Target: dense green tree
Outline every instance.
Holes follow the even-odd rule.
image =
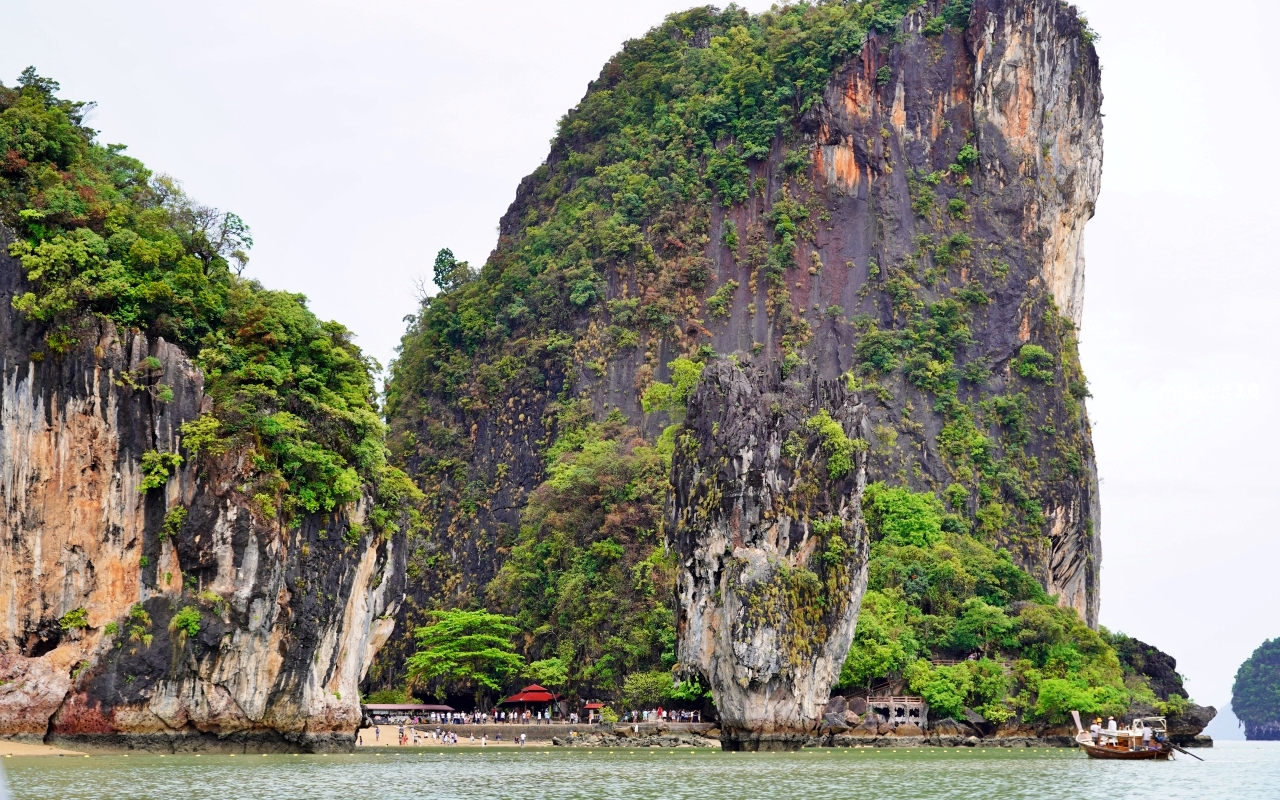
[[[474,690],[479,701],[490,691],[497,692],[503,690],[512,677],[518,676],[526,661],[516,653],[511,639],[519,630],[510,617],[481,610],[431,611],[432,622],[413,631],[419,649],[406,660],[410,681],[432,685],[437,696],[443,698],[449,688],[464,688]]]
[[[474,276],[467,262],[457,260],[450,248],[443,248],[436,255],[433,267],[433,281],[440,290],[446,292],[454,291],[470,281]]]
[[[629,710],[641,710],[655,706],[670,698],[674,687],[672,674],[668,671],[649,671],[627,675],[623,683],[622,697],[625,708]]]
[[[388,689],[376,690],[361,698],[363,704],[418,704],[422,702],[403,687],[396,689]]]
[[[522,676],[532,681],[536,684],[549,688],[562,687],[568,682],[568,670],[564,660],[558,657],[552,657],[531,662],[523,669]]]
[[[851,648],[841,674],[840,687],[866,687],[898,674],[940,714],[957,716],[968,706],[997,722],[1020,712],[1024,718],[1063,722],[1071,708],[1089,713],[1120,713],[1133,699],[1155,702],[1146,686],[1127,687],[1116,653],[1101,634],[1088,628],[1074,610],[1059,607],[1030,575],[1015,566],[1006,551],[993,549],[973,535],[947,531],[944,508],[934,495],[872,484],[863,495],[863,508],[872,541],[869,565],[869,584]],[[935,666],[929,661],[963,659],[975,657],[954,665]]]

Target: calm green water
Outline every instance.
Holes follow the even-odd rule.
[[[3,758],[14,798],[116,798],[170,800],[193,798],[272,800],[376,798],[382,800],[437,798],[688,798],[696,800],[727,798],[840,798],[1071,798],[1197,798],[1280,798],[1280,743],[1225,743],[1211,750],[1198,751],[1207,764],[1183,756],[1171,763],[1090,761],[1078,750],[923,749],[815,750],[783,754],[735,754],[713,751],[497,750],[456,749],[327,756],[95,756],[88,758]]]

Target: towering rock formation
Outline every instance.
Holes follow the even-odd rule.
[[[0,243],[0,481],[0,601],[6,621],[0,634],[0,735],[86,746],[133,747],[164,751],[207,749],[327,750],[349,748],[360,719],[358,684],[377,649],[390,635],[403,584],[403,536],[387,540],[360,531],[368,499],[348,513],[307,516],[293,529],[266,518],[237,492],[242,467],[234,458],[187,460],[162,487],[143,492],[142,458],[147,451],[180,452],[179,426],[208,408],[201,375],[179,348],[97,319],[80,333],[80,344],[61,357],[45,354],[44,328],[24,321],[10,302],[24,287],[6,240]]]
[[[978,0],[963,29],[938,25],[929,8],[905,18],[900,36],[871,36],[857,55],[839,69],[816,105],[800,120],[801,143],[812,151],[811,183],[786,180],[780,164],[763,166],[780,193],[811,205],[820,222],[798,256],[799,268],[785,276],[796,306],[813,331],[804,359],[829,382],[843,374],[871,407],[861,425],[876,447],[868,471],[873,479],[924,484],[974,514],[975,525],[1003,542],[1046,587],[1093,625],[1097,623],[1098,517],[1096,483],[1072,335],[1083,305],[1084,272],[1081,239],[1099,189],[1102,156],[1097,63],[1073,10],[1052,0]],[[707,674],[728,727],[745,746],[755,746],[759,735],[811,732],[850,640],[865,579],[849,581],[840,604],[823,606],[830,626],[807,636],[804,657],[793,659],[812,673],[787,672],[788,648],[757,622],[760,588],[778,582],[767,567],[725,568],[739,559],[798,568],[821,561],[803,550],[781,562],[787,544],[766,545],[769,556],[756,555],[759,538],[805,543],[805,513],[779,511],[788,493],[813,489],[777,469],[779,430],[750,430],[742,442],[720,440],[739,427],[722,423],[718,437],[697,420],[709,413],[705,390],[695,397],[686,430],[737,470],[722,476],[700,463],[674,472],[678,513],[673,533],[682,560],[680,654]],[[740,281],[732,314],[710,337],[717,350],[742,352],[783,332],[771,324],[762,287],[753,295],[754,274],[720,254],[719,281]],[[831,508],[857,508],[861,492],[852,481],[826,500]],[[725,214],[741,230],[759,229],[761,217],[744,207]],[[755,418],[740,399],[725,400],[721,413],[740,422]],[[997,433],[965,434],[962,429],[989,410]],[[698,496],[710,493],[724,510],[717,516],[697,508]],[[778,390],[783,396],[806,393],[796,384]],[[975,458],[974,445],[1003,450]],[[897,356],[902,350],[903,372],[886,369]],[[948,333],[963,324],[969,330],[945,343]],[[1074,469],[1050,466],[1072,456]],[[706,610],[711,595],[725,599]],[[772,662],[760,658],[774,644]],[[1005,503],[989,501],[1003,489]],[[994,507],[998,523],[983,518]]]
[[[859,501],[865,484],[866,408],[855,404],[843,387],[813,380],[782,383],[766,368],[723,362],[707,370],[692,401],[686,427],[697,444],[675,454],[672,544],[679,561],[677,592],[681,609],[678,659],[709,678],[727,747],[738,749],[793,749],[817,728],[831,686],[838,676],[853,637],[860,601],[867,584],[867,536]]]
[[[420,608],[481,598],[519,530],[525,499],[545,478],[545,453],[563,430],[568,406],[621,415],[652,438],[683,415],[668,405],[642,402],[656,384],[680,379],[669,368],[679,356],[705,365],[709,383],[693,392],[687,421],[678,429],[668,541],[679,562],[678,650],[684,667],[707,677],[737,747],[789,742],[812,728],[852,631],[862,590],[859,487],[872,480],[934,492],[956,516],[954,524],[1005,550],[1050,593],[1096,627],[1100,552],[1097,481],[1076,338],[1083,300],[1082,237],[1099,189],[1102,157],[1099,70],[1091,33],[1073,8],[1056,0],[880,1],[859,6],[780,9],[755,17],[738,10],[699,9],[675,16],[615,56],[564,121],[546,164],[524,180],[500,227],[499,246],[476,278],[430,301],[411,327],[391,385],[391,448],[432,499],[434,530],[411,545],[409,623]],[[838,518],[849,549],[840,564],[842,595],[801,620],[799,595],[763,600],[752,592],[814,567],[815,524]],[[821,451],[804,421],[822,408],[865,445],[854,472],[837,480],[799,477],[800,462],[777,449],[794,432],[807,459]],[[380,676],[392,681],[409,642],[389,646]],[[801,629],[813,634],[799,650],[783,645]]]

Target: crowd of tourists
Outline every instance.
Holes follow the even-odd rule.
[[[583,718],[576,711],[564,716],[554,716],[548,711],[523,709],[525,710],[495,710],[488,712],[434,712],[418,715],[374,715],[371,720],[377,725],[427,725],[450,724],[454,725],[475,724],[579,724]],[[640,711],[627,711],[623,721],[644,723],[663,722],[680,722],[697,723],[703,721],[700,711],[670,710],[659,708]],[[589,722],[598,722],[598,715],[594,714],[590,716]]]
[[[551,724],[581,724],[585,717],[576,712],[554,717],[550,711],[524,709],[520,710],[508,710],[496,709],[488,712],[433,712],[415,715],[399,714],[385,714],[372,716],[371,720],[375,726],[392,725],[400,726],[449,725],[473,725],[508,724],[534,725]],[[640,724],[664,722],[689,723],[699,723],[703,721],[701,711],[673,710],[658,707],[652,709],[626,712],[621,721]],[[591,712],[584,719],[588,724],[601,721],[598,713]]]
[[[372,717],[373,723],[381,725],[394,725],[451,724],[455,725],[472,724],[543,724],[561,720],[554,720],[550,712],[540,711],[495,710],[488,712],[434,712],[418,715],[376,715]]]
[[[654,709],[641,711],[628,711],[624,717],[624,721],[640,723],[672,722],[681,723],[699,723],[703,721],[701,711],[677,710],[671,710],[658,707]]]
[[[439,727],[423,729],[407,723],[396,726],[396,744],[401,747],[412,746],[457,746],[462,742],[457,731],[450,731]],[[382,726],[376,726],[371,729],[360,730],[357,735],[357,745],[362,746],[382,745]],[[467,745],[485,747],[489,745],[489,736],[483,732],[478,738],[473,731],[467,735]],[[523,748],[526,744],[527,737],[526,733],[520,733],[511,739],[511,743]],[[497,733],[493,741],[495,745],[501,745],[503,741],[502,733]],[[390,739],[386,744],[390,745]]]

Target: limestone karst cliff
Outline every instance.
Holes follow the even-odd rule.
[[[153,174],[119,145],[103,146],[83,120],[87,105],[58,96],[60,86],[31,67],[10,87],[0,84],[0,593],[0,735],[165,750],[208,748],[322,749],[350,747],[361,718],[357,687],[377,649],[390,633],[404,578],[404,527],[413,524],[415,488],[387,462],[370,365],[341,324],[316,319],[301,295],[269,290],[241,275],[254,240],[239,216],[198,204],[171,177]]]
[[[808,393],[809,380],[842,387],[859,411],[865,480],[932,494],[946,507],[947,525],[999,548],[1090,626],[1097,626],[1100,529],[1095,469],[1076,336],[1083,300],[1082,236],[1099,188],[1102,156],[1099,69],[1089,30],[1071,7],[1053,0],[887,1],[780,8],[754,17],[738,9],[697,9],[677,16],[622,49],[563,120],[546,163],[523,181],[501,225],[498,247],[481,270],[456,269],[413,321],[389,386],[390,448],[430,498],[432,529],[409,545],[410,593],[401,631],[374,668],[380,682],[398,681],[398,661],[411,647],[407,632],[426,608],[479,601],[520,612],[533,632],[524,645],[530,657],[560,653],[580,667],[582,680],[616,690],[622,670],[667,666],[675,651],[656,651],[603,675],[576,639],[555,632],[577,613],[561,593],[570,570],[528,558],[553,531],[543,516],[530,528],[526,503],[547,491],[548,469],[583,445],[582,420],[613,415],[654,441],[676,441],[673,496],[693,497],[698,471],[680,467],[679,441],[707,433],[682,427],[690,373],[732,359],[764,374],[774,391]],[[681,606],[673,624],[682,654],[738,635],[714,626],[740,624],[689,606],[716,589],[689,583],[720,523],[681,507],[664,532],[678,566]],[[623,543],[623,569],[640,568],[644,531],[619,537],[580,530],[572,535],[584,552],[602,538]],[[694,666],[723,703],[737,666],[704,661]],[[826,678],[795,704],[806,710],[825,702]],[[608,493],[582,498],[609,517]],[[853,484],[832,507],[858,505]],[[847,608],[856,610],[860,583],[851,579]],[[506,573],[513,553],[523,585]],[[837,645],[850,631],[827,631]],[[521,602],[522,590],[547,599]]]
[[[358,684],[378,647],[389,636],[403,580],[402,540],[348,533],[367,515],[369,497],[336,515],[308,515],[292,528],[268,519],[236,490],[244,472],[233,459],[189,459],[158,488],[142,492],[144,452],[180,452],[180,425],[209,410],[202,374],[178,347],[137,332],[121,332],[108,320],[91,321],[70,353],[44,357],[46,328],[25,322],[10,301],[25,287],[17,260],[0,254],[0,500],[3,504],[0,591],[6,620],[0,645],[0,734],[55,742],[162,750],[231,749],[329,750],[349,747],[360,720]],[[173,622],[184,609],[196,609],[191,636]],[[162,403],[157,386],[173,393]]]
[[[691,9],[625,45],[561,122],[547,161],[521,183],[491,258],[477,270],[441,250],[436,260],[437,293],[414,314],[387,387],[387,428],[380,421],[369,364],[341,325],[315,320],[301,298],[240,278],[252,240],[242,219],[194,204],[173,181],[94,141],[79,113],[32,70],[0,97],[0,216],[15,234],[0,264],[0,473],[6,528],[0,570],[9,623],[0,651],[0,734],[161,747],[341,747],[358,724],[357,686],[484,699],[465,679],[405,680],[414,631],[435,608],[482,607],[511,615],[519,653],[579,697],[629,701],[656,693],[717,712],[728,748],[795,747],[829,724],[829,693],[921,693],[937,715],[1034,736],[1064,723],[1066,709],[1186,708],[1186,694],[1117,655],[1121,642],[1098,629],[1100,538],[1097,481],[1076,338],[1084,294],[1083,234],[1102,175],[1099,69],[1087,23],[1059,0],[868,0],[782,6],[755,16],[737,7]],[[40,127],[55,137],[10,137]]]
[[[714,692],[720,727],[730,747],[755,750],[797,746],[818,728],[829,691],[838,678],[852,639],[867,578],[867,534],[860,503],[865,483],[865,455],[858,446],[870,432],[864,412],[840,383],[777,381],[769,368],[723,362],[707,370],[689,404],[690,445],[677,447],[674,458],[671,545],[678,561],[677,590],[680,605],[678,655],[680,663],[705,675]]]

